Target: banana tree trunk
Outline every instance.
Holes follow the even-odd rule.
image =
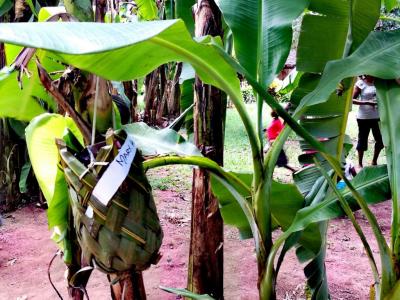
[[[125,94],[128,98],[130,100],[131,106],[130,108],[131,112],[131,118],[132,122],[136,122],[138,121],[137,110],[138,84],[138,80],[134,80],[132,81],[127,81],[123,82],[124,90]]]
[[[210,174],[202,169],[195,169],[193,175],[192,198],[193,196],[192,211],[191,236],[189,255],[188,278],[188,289],[199,294],[208,294],[217,299],[223,299],[223,222],[218,207],[218,203],[211,191]],[[205,85],[196,77],[195,90],[194,129],[195,143],[202,151],[203,155],[212,159],[222,165],[223,159],[224,122],[226,109],[226,100],[221,91],[208,85]],[[198,0],[195,15],[195,28],[197,38],[204,35],[222,35],[221,20],[221,15],[213,0]]]
[[[144,100],[145,104],[144,121],[145,122],[151,125],[155,124],[155,110],[154,110],[156,98],[157,98],[158,83],[159,79],[158,73],[158,69],[157,69],[152,72],[146,76],[145,81],[145,96]]]
[[[179,82],[179,79],[181,75],[182,71],[182,62],[178,63],[177,62],[174,78],[172,82],[170,97],[168,99],[168,112],[169,118],[174,118],[178,116],[180,112],[180,102],[181,94]]]
[[[31,10],[29,6],[25,0],[15,0],[14,5],[14,15],[15,13],[14,21],[17,22],[28,22],[32,14]]]
[[[167,111],[167,104],[170,96],[171,96],[172,83],[173,82],[169,81],[165,84],[164,88],[164,92],[162,97],[157,106],[156,119],[156,123],[160,125],[161,125],[165,122],[163,122],[163,117],[166,115]]]
[[[146,300],[146,294],[143,279],[142,272],[133,272],[128,271],[118,274],[112,274],[107,276],[111,285],[111,296],[113,300],[123,300],[125,299],[130,300]],[[117,278],[120,278],[117,283],[112,282],[118,279]]]

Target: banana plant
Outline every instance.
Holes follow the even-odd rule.
[[[242,228],[248,223],[246,234],[254,237],[259,265],[260,281],[260,299],[274,299],[275,278],[274,259],[277,251],[293,233],[301,231],[317,222],[324,221],[339,214],[332,212],[331,205],[340,198],[329,194],[309,207],[305,207],[285,216],[286,208],[292,204],[289,200],[297,198],[299,203],[306,200],[293,185],[275,185],[266,174],[272,174],[273,160],[279,148],[279,142],[263,162],[260,131],[255,130],[242,101],[239,82],[236,76],[236,71],[244,74],[257,93],[282,116],[289,126],[323,157],[339,177],[343,177],[341,166],[341,145],[337,147],[338,151],[333,154],[297,121],[308,106],[326,102],[341,80],[362,73],[370,74],[384,78],[395,78],[400,75],[395,63],[389,60],[397,56],[400,50],[397,44],[400,32],[371,34],[350,56],[336,62],[328,63],[318,84],[313,90],[302,98],[293,117],[289,116],[273,98],[264,90],[265,82],[260,81],[241,64],[224,52],[218,40],[207,37],[199,41],[193,40],[180,20],[173,20],[128,24],[72,24],[55,23],[50,27],[45,24],[14,25],[5,23],[0,26],[0,41],[42,49],[44,55],[53,57],[57,60],[110,80],[129,80],[141,77],[162,64],[171,61],[185,61],[192,65],[202,80],[223,90],[228,94],[237,109],[248,134],[254,161],[254,172],[250,178],[243,179],[238,175],[227,172],[210,160],[196,156],[176,155],[162,156],[150,159],[144,164],[147,169],[169,164],[192,164],[208,169],[215,174],[216,180],[228,190],[236,206],[242,213]],[[374,194],[370,192],[363,194],[364,181],[368,177],[372,183],[368,185],[381,202],[387,195],[387,191],[378,191],[373,183],[379,182],[384,174],[367,169],[359,179],[362,183],[350,182],[344,178],[348,188],[342,195],[344,200],[348,194],[366,214],[374,228],[376,237],[382,242],[381,235],[363,197]],[[384,277],[380,295],[382,299],[389,294],[396,282],[390,261],[384,260],[390,257],[386,247],[381,245],[381,255],[383,268],[389,268],[382,273]],[[271,196],[275,192],[278,196],[282,191],[289,192],[281,206],[274,208]],[[286,231],[273,245],[270,236],[274,227],[279,225]],[[374,47],[383,44],[387,46],[385,51],[374,51]],[[37,167],[33,166],[36,173],[40,173]],[[308,234],[302,233],[305,240]],[[288,133],[288,128],[282,136]],[[280,139],[281,146],[284,138]],[[297,16],[291,12],[290,16]],[[153,54],[150,58],[147,53]]]
[[[400,157],[396,144],[397,136],[398,120],[396,116],[397,110],[396,108],[399,102],[400,90],[399,81],[386,81],[382,80],[377,82],[377,88],[379,100],[379,112],[381,119],[381,128],[383,135],[388,163],[389,175],[392,191],[392,213],[391,236],[391,249],[395,266],[396,276],[398,279],[400,276],[399,269],[400,263],[400,239],[399,235],[400,227],[400,210],[398,184],[399,178],[399,174],[398,165]]]
[[[359,1],[335,3],[329,7],[318,1],[310,1],[309,10],[315,13],[304,14],[299,41],[297,57],[297,68],[305,73],[301,78],[298,89],[293,93],[291,99],[292,109],[297,107],[303,97],[315,88],[320,79],[319,73],[323,71],[323,67],[329,60],[342,58],[346,56],[359,46],[361,42],[373,28],[379,17],[380,1],[371,1],[367,4]],[[349,110],[351,109],[353,80],[349,78],[341,81],[341,88],[330,94],[327,102],[307,107],[301,115],[300,123],[316,138],[323,141],[326,150],[340,161],[343,161],[352,145],[346,139],[345,132]],[[310,262],[304,269],[313,298],[328,298],[329,294],[324,261],[326,242],[326,234],[327,222],[321,222],[319,232],[321,244],[314,253],[307,243],[300,243],[297,253],[300,260],[304,262],[304,252],[308,253],[306,260]],[[298,172],[295,176],[295,182],[299,185],[310,183],[308,187],[303,187],[303,193],[306,193],[307,201],[311,206],[330,195],[329,186],[325,184],[325,193],[310,193],[322,184],[309,180],[313,178],[319,180],[322,175],[317,166],[310,166]],[[314,151],[306,141],[300,142],[301,149],[306,152],[299,157],[301,163],[313,164],[313,157],[317,156],[322,165],[327,169],[326,160]],[[370,249],[368,253],[374,267],[375,281],[377,277],[376,265]],[[324,40],[329,36],[335,37],[328,43]],[[361,11],[365,13],[361,21],[359,15]],[[365,247],[369,250],[369,245],[364,242]],[[335,23],[337,19],[341,20],[340,24]],[[308,176],[311,170],[314,176]],[[309,49],[315,49],[311,53]],[[313,272],[309,271],[312,266]]]

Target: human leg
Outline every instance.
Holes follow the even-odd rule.
[[[284,167],[288,164],[288,160],[286,155],[283,149],[282,149],[279,154],[276,165],[279,167]]]
[[[375,140],[375,144],[373,158],[371,164],[373,165],[377,165],[377,160],[381,151],[384,147],[384,146],[381,133],[379,126],[379,120],[377,119],[375,120],[370,120],[373,121],[371,124],[372,133]]]
[[[358,154],[358,167],[361,168],[363,167],[363,159],[364,153],[368,148],[368,139],[370,128],[368,120],[361,119],[357,119],[358,129],[358,140],[356,150],[357,148]]]
[[[359,169],[363,168],[363,162],[364,150],[357,150],[358,154],[358,167]]]

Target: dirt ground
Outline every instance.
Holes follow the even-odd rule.
[[[48,263],[58,248],[49,238],[45,211],[37,208],[32,205],[5,216],[4,223],[0,230],[0,299],[58,299],[50,284],[47,277]],[[162,286],[184,288],[186,283],[186,275],[190,229],[190,195],[166,191],[156,191],[156,196],[158,209],[165,236],[162,247],[163,256],[159,264],[144,272],[144,277],[148,299],[180,299],[175,296],[162,291],[157,287]],[[349,221],[344,218],[331,221],[329,227],[329,240],[326,263],[332,299],[368,299],[369,287],[372,282],[372,277],[368,262],[361,243]],[[224,248],[225,258],[225,277],[224,281],[225,299],[257,299],[256,279],[257,275],[255,252],[251,240],[240,241],[235,229],[226,228]],[[278,277],[278,299],[304,299],[304,279],[302,266],[297,262],[293,250],[287,256]],[[108,282],[105,275],[95,269],[89,282],[88,293],[93,300],[110,299]],[[390,201],[374,206],[373,210],[386,237],[390,236]],[[52,278],[63,297],[67,298],[65,286],[63,262],[57,258],[51,269]],[[357,212],[356,217],[364,229],[367,237],[370,242],[374,252],[377,256],[377,248],[367,221],[361,214]]]

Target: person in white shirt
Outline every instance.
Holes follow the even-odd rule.
[[[371,130],[375,140],[375,144],[373,158],[371,164],[373,165],[377,165],[377,160],[380,153],[384,146],[379,126],[379,115],[377,107],[376,89],[374,85],[374,76],[365,75],[356,82],[353,94],[353,104],[359,105],[357,116],[358,130],[359,128],[358,137],[358,142],[356,148],[358,152],[358,167],[363,168],[363,159],[364,153],[368,148],[368,137]]]

